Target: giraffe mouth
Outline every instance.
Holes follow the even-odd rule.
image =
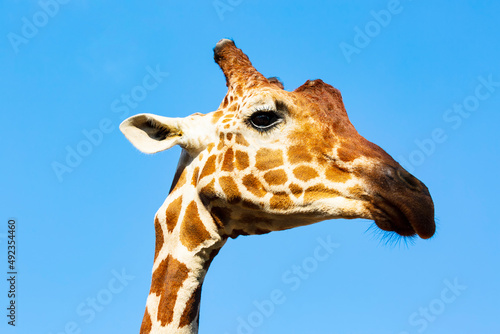
[[[403,237],[411,237],[418,234],[420,237],[425,239],[429,238],[428,232],[420,228],[421,224],[415,221],[414,216],[411,209],[402,205],[395,205],[386,199],[377,194],[375,204],[375,210],[373,211],[374,221],[379,228],[385,231],[394,232]]]

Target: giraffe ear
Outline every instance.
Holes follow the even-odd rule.
[[[159,152],[170,148],[177,144],[182,145],[183,138],[182,125],[183,119],[177,118],[170,118],[149,114],[139,114],[128,118],[120,124],[120,129],[127,139],[138,149],[142,152],[150,154]]]

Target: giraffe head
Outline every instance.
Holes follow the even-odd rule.
[[[308,81],[294,91],[286,91],[276,78],[267,79],[254,68],[248,58],[231,40],[220,40],[214,49],[214,57],[225,75],[228,91],[218,110],[205,114],[194,114],[185,118],[170,118],[148,114],[136,115],[124,121],[120,128],[127,138],[140,150],[146,153],[155,153],[179,144],[184,149],[171,192],[188,187],[193,191],[214,220],[221,235],[233,237],[243,234],[259,234],[291,228],[333,218],[363,218],[373,220],[380,229],[404,236],[418,235],[422,238],[430,238],[435,232],[433,201],[425,185],[405,170],[386,152],[360,135],[349,120],[339,91],[320,80]]]

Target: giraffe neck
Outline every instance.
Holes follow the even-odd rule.
[[[150,293],[147,300],[145,313],[141,327],[141,333],[171,333],[188,334],[198,333],[199,313],[202,284],[211,261],[220,249],[221,245],[217,245],[211,249],[202,252],[196,256],[185,257],[168,254],[158,265],[155,265]]]
[[[157,213],[155,219],[156,244],[151,287],[141,328],[141,333],[198,333],[199,311],[202,284],[211,262],[227,239],[220,236],[217,225],[201,201],[196,190],[195,176],[198,172],[192,163],[192,159],[183,154],[174,181],[173,189]]]

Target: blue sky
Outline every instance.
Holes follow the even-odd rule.
[[[233,38],[263,75],[280,77],[289,91],[310,79],[320,78],[341,90],[351,121],[362,135],[381,146],[427,185],[435,202],[438,230],[432,240],[419,240],[407,247],[386,245],[374,232],[366,231],[372,222],[359,220],[328,221],[293,230],[230,240],[213,263],[203,286],[200,333],[330,333],[334,334],[499,333],[500,294],[498,201],[500,77],[498,36],[500,32],[500,4],[493,0],[444,2],[400,0],[310,2],[249,0],[118,2],[36,0],[1,2],[0,54],[1,126],[1,208],[0,240],[2,277],[7,277],[6,248],[7,220],[14,218],[17,224],[17,327],[7,326],[6,309],[8,304],[6,279],[0,279],[1,333],[138,333],[149,288],[154,250],[153,216],[167,195],[180,151],[178,147],[151,157],[138,153],[117,128],[124,117],[144,112],[176,117],[216,110],[226,91],[224,76],[213,60],[212,49],[220,38]],[[326,258],[314,258],[315,250],[326,242],[335,243]],[[145,89],[144,78],[153,71],[158,78]]]

